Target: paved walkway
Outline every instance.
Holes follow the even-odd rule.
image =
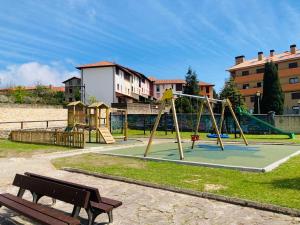
[[[90,185],[98,188],[104,196],[114,198],[123,201],[123,205],[114,211],[114,224],[125,225],[141,224],[146,225],[174,224],[179,225],[183,224],[187,225],[199,224],[203,225],[208,224],[221,225],[264,224],[277,225],[300,224],[300,218],[297,218],[229,204],[190,196],[131,184],[97,178],[89,176],[72,173],[56,170],[49,161],[53,158],[60,157],[67,153],[59,153],[32,157],[27,159],[21,158],[0,159],[0,193],[5,192],[16,193],[18,189],[10,185],[15,173],[23,173],[27,171],[33,172],[55,177],[57,178]],[[0,225],[26,224],[35,224],[28,220],[17,215],[3,206],[0,210]],[[71,212],[70,206],[64,203],[58,201],[55,207]],[[100,224],[105,224],[108,220],[106,215],[100,215],[96,221]],[[52,201],[48,198],[43,198],[41,202],[49,205]],[[82,210],[80,215],[86,219],[86,213]],[[27,193],[24,197],[30,200],[31,196]],[[83,153],[80,151],[75,151],[71,154],[78,154]],[[101,150],[95,150],[89,150],[96,152]]]

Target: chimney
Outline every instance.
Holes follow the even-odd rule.
[[[275,50],[270,50],[270,57],[273,57],[275,53]]]
[[[235,57],[235,65],[237,65],[244,62],[245,58],[245,57],[246,56],[243,55]]]
[[[261,61],[263,58],[263,52],[258,52],[258,61]]]
[[[292,44],[294,45],[290,45],[290,52],[291,54],[295,54],[296,52],[296,44]]]

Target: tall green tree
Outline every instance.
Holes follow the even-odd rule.
[[[199,81],[197,77],[197,73],[195,71],[194,72],[190,66],[188,69],[187,75],[186,73],[185,79],[186,83],[183,92],[184,94],[197,95],[199,95],[199,90],[200,92],[199,85]]]
[[[265,69],[263,81],[263,95],[261,103],[261,109],[262,113],[267,113],[271,111],[274,111],[275,113],[280,115],[283,114],[284,104],[284,97],[279,79],[278,75],[278,71],[276,65],[271,61],[272,62],[267,62],[265,65]]]
[[[199,95],[200,90],[199,87],[199,81],[197,77],[197,73],[194,71],[193,71],[191,67],[189,67],[186,75],[185,78],[186,83],[184,87],[183,92],[184,94],[195,95]],[[195,112],[198,106],[197,105],[197,101],[198,100],[187,97],[180,97],[175,100],[175,103],[177,112],[182,113],[190,113]]]
[[[229,80],[226,81],[219,95],[221,99],[229,98],[231,102],[234,107],[240,106],[241,107],[245,107],[244,100],[242,97],[240,92],[239,89],[238,89],[233,77],[230,77]]]

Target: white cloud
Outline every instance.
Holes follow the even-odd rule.
[[[74,76],[78,76],[78,72],[74,70],[72,71],[67,70],[66,68],[58,63],[52,63],[51,65],[41,64],[37,62],[29,62],[24,64],[16,65],[18,64],[9,65],[4,69],[0,71],[0,86],[5,87],[13,85],[20,85],[27,86],[34,85],[38,82],[45,85],[49,85],[49,84],[61,86],[63,81],[68,78]]]

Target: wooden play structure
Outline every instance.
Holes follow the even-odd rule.
[[[81,130],[88,130],[89,134],[89,142],[92,142],[92,131],[95,131],[96,139],[96,143],[101,143],[102,141],[107,144],[115,143],[115,139],[110,132],[109,128],[110,126],[109,119],[110,111],[110,107],[102,102],[96,102],[88,106],[84,105],[82,102],[79,101],[68,104],[68,126],[65,130],[71,132]]]
[[[105,104],[102,102],[95,102],[87,107],[87,112],[89,124],[88,123],[89,135],[89,142],[91,142],[91,134],[92,130],[96,130],[96,142],[99,143],[101,142],[101,137],[103,140],[106,144],[110,144],[115,143],[115,139],[114,138],[110,132],[109,128],[110,128],[109,116],[110,114],[110,107]]]
[[[197,114],[197,119],[196,124],[195,131],[193,135],[191,135],[192,147],[193,149],[195,143],[199,138],[198,132],[200,124],[201,116],[203,112],[204,106],[206,106],[210,115],[213,127],[216,133],[217,137],[217,142],[220,146],[221,150],[224,150],[224,145],[220,133],[224,119],[225,108],[228,107],[231,114],[236,124],[239,129],[245,144],[248,145],[248,143],[245,137],[242,129],[235,114],[233,108],[232,110],[232,105],[229,99],[222,99],[224,100],[208,98],[207,96],[197,96],[177,93],[173,93],[172,89],[167,89],[164,93],[161,99],[161,103],[159,112],[156,119],[154,126],[149,139],[147,147],[144,154],[144,158],[148,155],[154,136],[159,124],[162,115],[166,105],[170,104],[171,106],[175,128],[178,147],[180,158],[181,160],[184,159],[184,155],[183,151],[181,137],[178,122],[176,111],[175,102],[175,97],[187,97],[193,99],[197,99],[197,104],[199,101],[200,105]],[[222,106],[220,123],[219,128],[213,111],[212,104],[216,104],[221,102]]]

